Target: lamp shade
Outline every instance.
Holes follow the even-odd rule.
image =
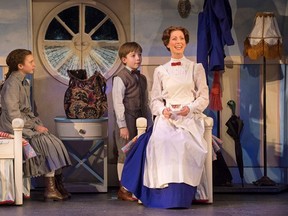
[[[282,48],[282,38],[278,26],[275,16],[273,12],[258,12],[255,17],[254,26],[250,34],[246,39],[244,43],[244,56],[248,56],[251,59],[255,60],[262,56],[266,57],[268,59],[273,59],[281,56]]]

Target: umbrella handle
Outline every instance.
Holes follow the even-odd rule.
[[[227,104],[231,110],[233,115],[235,115],[236,104],[234,100],[229,100],[227,103]]]

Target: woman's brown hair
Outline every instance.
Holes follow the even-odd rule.
[[[162,39],[163,43],[168,50],[170,51],[170,47],[169,49],[167,46],[169,43],[170,38],[171,34],[171,32],[178,30],[182,31],[183,32],[186,43],[187,45],[189,42],[189,33],[187,29],[183,27],[179,26],[171,26],[167,28],[163,31]]]

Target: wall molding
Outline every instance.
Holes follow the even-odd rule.
[[[0,56],[0,66],[7,66],[6,63],[6,56],[4,57],[5,56]]]
[[[225,65],[230,66],[228,65],[247,64],[261,64],[263,63],[261,58],[257,60],[254,61],[248,58],[244,58],[243,56],[227,56],[225,59]],[[169,61],[170,60],[170,56],[155,56],[151,57],[147,56],[144,56],[142,59],[142,66],[157,66],[161,64],[163,64]],[[277,60],[267,60],[266,64],[288,64],[288,56],[285,56],[281,58],[283,59]],[[0,56],[0,66],[6,66],[6,57],[2,56]],[[196,56],[187,56],[187,58],[194,61],[196,60]]]
[[[227,56],[224,61],[226,66],[232,65],[247,64],[262,64],[264,59],[260,58],[256,60],[252,60],[247,57],[244,58],[243,56]],[[151,57],[147,56],[143,56],[142,61],[142,66],[155,66],[166,63],[167,62],[170,60],[170,56],[155,56]],[[270,65],[277,64],[288,64],[288,56],[284,56],[279,60],[280,59],[272,60],[267,59],[266,61],[266,64]],[[187,56],[187,58],[193,61],[197,60],[196,59],[196,56]]]

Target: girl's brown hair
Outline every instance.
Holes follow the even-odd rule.
[[[12,51],[8,54],[8,55],[6,59],[6,64],[7,64],[9,68],[5,79],[8,79],[12,72],[17,71],[18,71],[18,65],[20,64],[24,64],[25,59],[27,55],[31,55],[33,53],[29,50],[23,49],[16,49]]]
[[[178,30],[182,31],[183,32],[186,43],[187,45],[189,42],[189,33],[187,29],[183,27],[179,26],[171,26],[167,28],[163,31],[162,39],[163,43],[168,50],[170,51],[170,47],[169,49],[167,46],[169,43],[170,38],[171,34],[171,32]]]

